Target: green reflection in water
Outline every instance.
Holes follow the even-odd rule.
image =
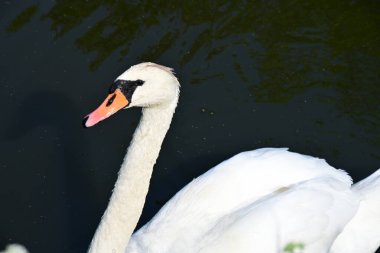
[[[380,95],[380,2],[375,0],[351,1],[330,0],[234,1],[184,1],[180,2],[147,0],[141,1],[94,0],[90,1],[75,0],[71,1],[58,0],[42,18],[52,20],[51,28],[59,37],[78,26],[88,17],[101,8],[106,14],[81,36],[76,41],[76,45],[86,53],[96,53],[95,59],[90,63],[90,68],[94,70],[115,51],[119,51],[122,58],[127,56],[134,43],[150,29],[157,27],[160,31],[141,55],[141,60],[155,60],[176,46],[181,45],[184,53],[178,56],[178,64],[184,66],[193,60],[195,55],[202,51],[201,61],[206,62],[230,61],[231,68],[241,80],[251,94],[258,102],[275,103],[286,103],[298,95],[313,87],[321,87],[332,91],[336,95],[323,97],[365,127],[367,132],[376,133],[380,124],[378,99]],[[237,49],[246,53],[257,71],[258,79],[252,79],[252,67],[246,67],[238,56],[231,57]],[[224,73],[204,73],[194,70],[200,74],[193,77],[192,84],[200,84],[211,78],[221,78]],[[11,23],[25,23],[29,19],[20,17],[35,14],[29,7],[24,11]],[[375,145],[380,145],[380,136],[370,141]]]
[[[236,35],[255,33],[259,42],[265,47],[267,51],[262,69],[267,70],[267,64],[275,71],[282,70],[276,68],[280,61],[273,67],[273,63],[277,62],[277,58],[288,57],[292,50],[291,44],[329,44],[334,54],[357,51],[370,55],[380,57],[380,50],[377,45],[380,41],[378,28],[380,24],[379,5],[376,1],[362,1],[358,2],[338,1],[302,1],[298,0],[286,1],[232,1],[227,3],[223,1],[198,1],[175,3],[167,1],[154,1],[150,0],[134,2],[112,0],[104,1],[82,1],[78,0],[70,1],[59,0],[42,18],[52,20],[51,27],[58,37],[78,26],[95,11],[102,7],[108,14],[77,40],[77,45],[86,52],[96,52],[97,56],[92,65],[97,66],[116,50],[121,49],[122,55],[127,55],[130,46],[137,36],[141,35],[150,27],[157,26],[162,18],[172,15],[179,17],[180,22],[163,36],[145,52],[146,56],[153,54],[153,58],[158,58],[178,40],[189,28],[205,24],[188,49],[179,62],[185,65],[203,46],[209,50],[207,58],[211,59],[229,47],[233,47],[235,43],[218,47],[213,47],[212,42]],[[36,11],[35,6],[28,8],[20,14],[30,13],[32,9]],[[239,41],[249,46],[249,38],[243,38]],[[104,35],[105,29],[112,29],[110,33]]]
[[[100,7],[106,7],[107,15],[93,26],[82,36],[76,42],[77,46],[85,52],[96,52],[96,58],[90,63],[90,68],[94,70],[111,54],[116,50],[121,49],[121,55],[124,56],[128,54],[129,48],[138,35],[148,28],[159,23],[158,19],[163,13],[159,11],[160,9],[171,10],[169,1],[142,1],[138,3],[134,3],[122,1],[91,1],[91,3],[80,1],[58,1],[53,7],[44,17],[52,20],[52,29],[60,36],[78,25],[87,17]],[[170,47],[178,35],[175,32],[164,35],[154,48],[148,49],[147,53],[152,53],[158,58],[166,49]],[[105,34],[106,29],[112,30]]]
[[[38,5],[36,4],[29,7],[24,10],[10,23],[6,29],[7,32],[15,32],[19,30],[31,20],[31,19],[36,13],[38,9]]]

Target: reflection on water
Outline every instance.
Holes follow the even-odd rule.
[[[38,9],[38,5],[32,5],[24,10],[10,23],[6,29],[7,32],[15,32],[19,30],[26,24],[27,24],[36,13]]]
[[[174,23],[166,33],[155,39],[152,46],[145,54],[150,57],[157,58],[177,42],[188,29],[198,29],[198,34],[179,62],[184,65],[203,47],[207,48],[207,59],[210,60],[228,47],[233,47],[237,44],[242,44],[248,48],[252,57],[265,56],[261,65],[263,71],[271,69],[277,73],[283,70],[275,68],[285,60],[289,63],[295,63],[298,57],[302,59],[306,57],[317,57],[326,50],[331,54],[329,59],[336,59],[330,66],[324,66],[331,71],[338,70],[341,63],[339,57],[355,52],[362,55],[380,56],[378,27],[380,20],[377,1],[344,2],[340,1],[275,1],[266,2],[258,1],[248,1],[244,4],[240,1],[232,1],[228,3],[224,1],[216,1],[212,3],[201,1],[182,3],[171,3],[167,1],[141,1],[128,3],[123,1],[58,1],[42,18],[51,20],[51,27],[59,37],[79,25],[96,10],[102,8],[108,13],[97,22],[77,40],[77,46],[87,52],[97,52],[96,58],[92,63],[92,67],[97,67],[113,52],[121,49],[121,55],[126,56],[133,41],[152,26],[159,26],[162,19],[169,16],[169,22]],[[25,9],[9,26],[19,26],[27,22],[37,9],[37,4]],[[301,45],[310,51],[308,55],[296,56],[294,44]],[[219,41],[232,36],[240,36],[234,43],[213,46]],[[298,64],[294,71],[310,71],[310,61],[304,61],[305,65]],[[326,48],[320,49],[322,43]],[[257,42],[262,46],[258,49]],[[319,62],[323,65],[329,62]]]
[[[85,52],[96,53],[95,59],[90,63],[90,68],[95,69],[116,50],[122,58],[127,56],[131,47],[136,40],[152,27],[158,27],[160,30],[141,55],[141,60],[155,60],[178,44],[183,45],[183,55],[178,55],[178,64],[183,66],[202,50],[203,60],[209,62],[220,60],[217,56],[230,48],[246,52],[254,65],[243,65],[238,56],[230,63],[239,78],[247,84],[247,89],[258,102],[275,103],[285,103],[294,97],[313,87],[322,87],[330,89],[337,94],[332,98],[322,96],[326,101],[334,104],[345,114],[366,126],[366,131],[377,132],[380,121],[378,98],[380,94],[380,73],[378,69],[380,62],[380,19],[379,2],[373,1],[253,1],[234,1],[230,2],[220,1],[207,2],[203,1],[177,3],[165,1],[140,1],[136,2],[114,1],[78,1],[57,1],[54,6],[42,17],[51,21],[51,28],[58,38],[76,27],[97,10],[102,9],[106,14],[98,20],[83,34],[76,41],[77,46]],[[32,5],[21,12],[8,26],[8,31],[16,31],[26,23],[36,13],[38,6]],[[210,78],[221,77],[223,73],[204,73],[200,71],[190,82],[194,84],[201,83]],[[379,145],[380,137],[371,140],[372,145]],[[258,77],[252,78],[253,68],[256,68]],[[189,32],[193,34],[191,43],[187,42]]]

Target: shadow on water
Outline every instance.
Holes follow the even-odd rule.
[[[15,118],[10,120],[10,127],[6,134],[8,141],[17,139],[22,137],[37,127],[49,127],[55,129],[55,139],[59,140],[61,148],[54,148],[58,151],[61,150],[61,158],[55,159],[51,157],[56,164],[51,170],[61,169],[62,171],[57,171],[51,172],[55,175],[64,175],[62,178],[58,176],[58,180],[64,183],[65,188],[64,192],[67,197],[67,203],[62,196],[58,196],[61,199],[60,206],[51,206],[52,210],[60,209],[67,210],[68,216],[68,230],[66,235],[69,235],[67,249],[61,249],[65,252],[84,252],[87,248],[87,243],[90,239],[93,231],[88,230],[83,228],[89,227],[89,224],[96,224],[98,218],[88,213],[88,210],[95,210],[96,202],[96,188],[88,173],[89,163],[83,151],[87,146],[82,131],[78,131],[80,123],[66,120],[74,116],[78,110],[72,101],[58,93],[52,92],[40,92],[28,96],[23,102]],[[50,214],[51,218],[48,217],[51,210],[44,210],[48,219],[54,219],[54,215]],[[52,226],[56,226],[54,220],[52,220]],[[57,193],[50,193],[53,195]]]

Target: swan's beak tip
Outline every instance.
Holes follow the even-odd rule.
[[[83,128],[87,128],[90,126],[87,125],[87,121],[89,117],[90,116],[85,116],[83,120],[82,119],[82,124]]]
[[[101,105],[94,111],[89,114],[85,117],[84,118],[82,123],[83,127],[87,128],[95,125],[96,124],[112,115],[121,109],[126,107],[129,103],[129,102],[124,95],[120,89],[118,89],[120,88],[116,89],[114,93],[110,93]]]

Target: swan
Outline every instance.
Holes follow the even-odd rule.
[[[133,107],[142,107],[142,117],[133,137],[123,162],[108,205],[89,247],[89,253],[110,253],[211,252],[257,252],[274,253],[296,249],[310,253],[328,252],[335,239],[359,209],[360,192],[351,190],[352,179],[343,171],[336,169],[327,164],[324,160],[291,152],[284,148],[264,148],[240,153],[216,166],[191,182],[166,203],[150,222],[133,234],[135,228],[142,211],[149,186],[151,174],[165,136],[168,130],[178,101],[180,84],[170,68],[147,61],[131,67],[119,76],[110,87],[106,99],[97,109],[85,117],[83,123],[85,127],[90,127],[107,118],[121,109]]]

